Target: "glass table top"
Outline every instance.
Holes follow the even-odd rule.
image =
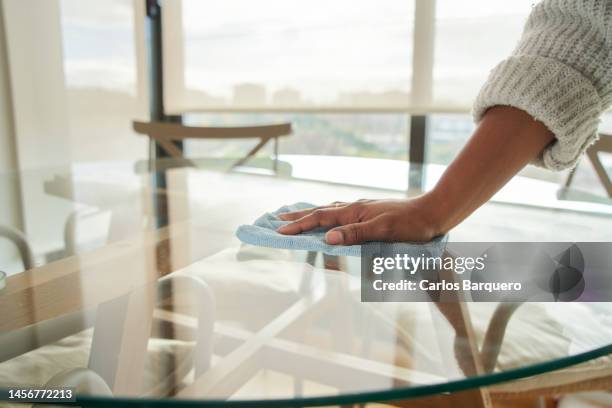
[[[0,296],[0,389],[31,387],[74,387],[80,406],[104,402],[213,405],[222,403],[256,406],[315,406],[387,401],[473,391],[485,386],[491,395],[533,386],[532,377],[548,386],[563,386],[567,381],[590,380],[612,374],[612,303],[364,303],[360,301],[360,259],[242,245],[234,235],[236,228],[288,202],[389,197],[387,192],[292,180],[280,177],[224,172],[214,166],[208,169],[177,168],[150,173],[126,163],[104,163],[69,169],[50,169],[0,175],[2,195],[0,269],[8,273]]]

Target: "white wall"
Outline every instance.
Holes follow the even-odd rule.
[[[64,82],[62,42],[58,0],[33,1],[29,0],[3,0],[8,59],[11,75],[15,132],[17,136],[17,156],[20,169],[27,169],[70,164],[70,144],[65,86]]]
[[[23,224],[22,229],[35,253],[39,257],[50,248],[61,244],[65,220],[73,205],[65,200],[51,197],[44,191],[43,182],[53,176],[52,168],[67,168],[72,160],[64,70],[59,0],[3,0],[4,27],[11,89],[17,164],[19,169],[19,183]]]
[[[133,119],[147,119],[147,84],[144,48],[144,1],[138,0],[0,0],[4,17],[3,32],[6,45],[0,63],[2,71],[11,74],[0,79],[0,159],[8,166],[18,168],[22,177],[12,203],[22,203],[21,228],[26,234],[37,256],[62,248],[65,219],[77,207],[70,200],[50,195],[44,191],[43,182],[58,174],[77,173],[78,163],[86,162],[146,159],[148,140],[133,133],[130,126]],[[18,218],[0,211],[0,223]],[[13,116],[12,131],[6,133],[3,127],[11,125],[3,115]],[[11,147],[4,139],[13,134]],[[12,96],[11,100],[3,100],[4,94]]]
[[[19,181],[15,175],[15,170],[17,166],[13,116],[7,53],[2,4],[0,2],[0,224],[19,229],[23,228],[20,207],[20,196]],[[0,269],[11,272],[15,267],[19,267],[17,260],[17,252],[13,245],[3,239],[0,239]]]
[[[4,31],[4,25],[2,15],[2,5],[0,2],[0,175],[16,167],[16,155],[14,139],[12,110],[12,106],[10,90],[10,81],[7,61],[6,42]]]

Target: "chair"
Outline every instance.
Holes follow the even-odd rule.
[[[19,251],[23,266],[25,271],[31,269],[35,266],[34,256],[30,246],[27,241],[25,235],[19,231],[13,228],[6,226],[0,225],[0,237],[4,237],[13,242]]]
[[[600,153],[612,153],[612,135],[608,134],[600,134],[600,139],[591,146],[586,152],[587,157],[591,162],[598,178],[606,191],[609,198],[612,198],[612,182],[605,168],[601,162],[599,156]],[[572,182],[576,171],[576,167],[571,170],[564,184],[558,191],[558,198],[560,199],[581,198],[575,196],[584,196],[586,200],[590,201],[586,194],[573,193],[569,187]]]
[[[292,133],[292,124],[286,123],[269,125],[238,127],[203,127],[187,126],[177,123],[155,122],[147,122],[133,121],[133,129],[136,133],[147,135],[150,139],[155,140],[172,159],[183,159],[183,153],[173,142],[188,139],[243,139],[256,138],[260,141],[242,158],[232,165],[232,169],[242,165],[252,157],[272,139],[274,143],[274,154],[273,169],[276,174],[278,170],[278,138],[288,136]]]

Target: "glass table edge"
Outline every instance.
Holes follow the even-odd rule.
[[[517,380],[558,370],[611,354],[612,354],[612,343],[593,350],[555,360],[548,361],[497,373],[481,375],[473,377],[441,383],[389,390],[373,391],[358,393],[350,393],[332,396],[256,400],[252,399],[236,400],[175,399],[167,398],[156,399],[146,398],[119,397],[113,398],[97,396],[76,396],[76,402],[62,402],[61,405],[70,406],[93,407],[107,407],[110,402],[117,407],[153,406],[216,407],[224,406],[241,407],[307,407],[352,404],[371,402],[382,402],[431,396],[443,393],[458,392],[480,387],[493,385],[504,382]],[[18,401],[8,399],[8,389],[0,386],[0,401],[8,401],[18,403]],[[52,405],[59,404],[50,402],[37,404]]]

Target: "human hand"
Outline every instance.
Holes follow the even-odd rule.
[[[529,162],[538,157],[547,146],[554,141],[554,136],[543,123],[536,120],[526,112],[512,107],[496,106],[487,111],[474,134],[459,154],[448,167],[434,188],[423,195],[414,199],[394,200],[362,200],[352,203],[338,203],[314,209],[285,214],[280,219],[292,222],[278,229],[279,233],[293,235],[319,227],[331,227],[326,236],[327,243],[337,245],[351,245],[371,241],[428,241],[456,226],[492,197],[499,189]]]
[[[320,227],[335,227],[326,233],[325,237],[327,244],[338,245],[350,245],[359,244],[370,241],[406,241],[421,242],[428,241],[441,233],[435,226],[435,218],[432,211],[433,207],[427,203],[426,197],[422,196],[414,199],[380,200],[361,200],[351,203],[338,202],[325,206],[283,214],[278,217],[282,220],[292,222],[281,227],[277,231],[282,234],[293,235]]]

